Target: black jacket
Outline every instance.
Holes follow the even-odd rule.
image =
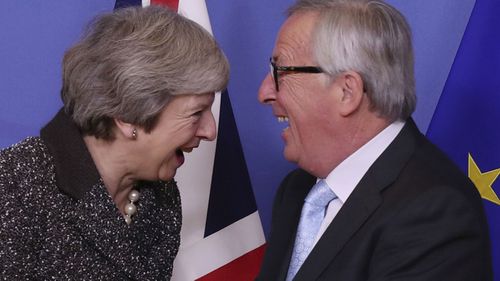
[[[492,281],[492,272],[487,223],[479,194],[473,185],[458,168],[420,133],[412,120],[408,120],[405,126],[396,138],[368,170],[315,246],[295,277],[296,281],[328,280],[351,281],[399,280],[434,281],[450,280],[459,281]],[[285,280],[304,198],[317,179],[303,170],[296,170],[288,175],[282,183],[275,198],[270,239],[258,281]]]
[[[140,182],[141,197],[137,203],[138,211],[131,225],[127,225],[106,189],[78,130],[62,111],[41,131],[41,137],[32,137],[0,152],[0,233],[0,279],[5,280],[170,280],[173,261],[178,250],[180,239],[181,215],[180,196],[175,183],[153,182]]]

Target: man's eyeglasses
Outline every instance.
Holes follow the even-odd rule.
[[[274,59],[270,58],[270,71],[275,83],[276,92],[277,91],[279,91],[279,71],[285,72],[306,73],[321,73],[325,72],[319,67],[313,66],[277,66],[273,60]]]

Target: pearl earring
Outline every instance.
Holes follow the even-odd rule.
[[[132,139],[135,139],[133,140],[137,139],[137,130],[135,127],[132,132]]]

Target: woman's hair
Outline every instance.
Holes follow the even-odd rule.
[[[137,7],[125,8],[97,17],[89,26],[82,39],[65,53],[63,61],[63,83],[61,94],[65,109],[83,133],[107,140],[114,140],[114,118],[143,127],[147,133],[154,128],[161,112],[172,96],[184,94],[200,94],[221,91],[226,87],[229,76],[229,65],[225,56],[211,35],[196,23],[160,6],[152,6],[145,8]]]
[[[364,90],[367,94],[375,111],[381,115],[392,120],[399,119],[405,120],[412,114],[416,106],[414,71],[414,63],[411,34],[411,30],[403,15],[390,5],[378,0],[298,0],[288,11],[289,16],[295,13],[306,12],[317,12],[319,16],[314,32],[312,46],[313,54],[319,66],[333,78],[342,72],[350,70],[359,73],[364,83]]]

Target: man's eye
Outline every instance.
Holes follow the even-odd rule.
[[[284,71],[280,71],[278,75],[278,83],[281,83],[285,77],[291,73],[292,72]]]
[[[197,116],[197,117],[202,115],[203,113],[203,111],[201,110],[196,112],[195,112],[191,115],[196,116]]]

